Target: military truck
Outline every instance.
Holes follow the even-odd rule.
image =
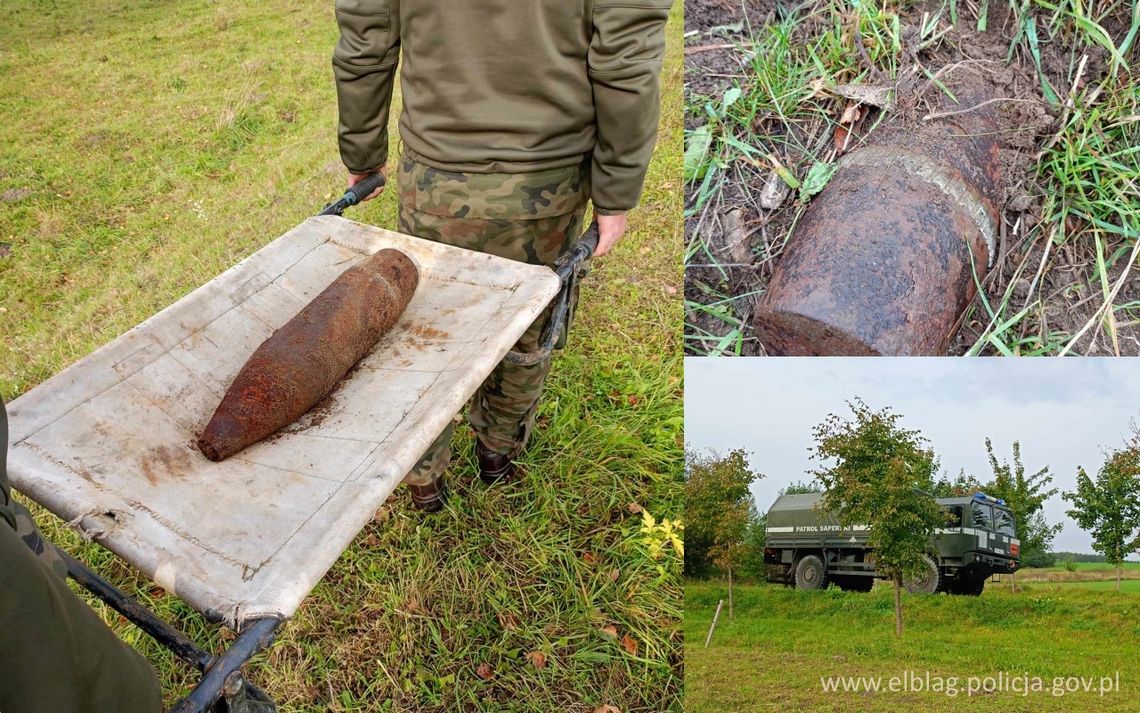
[[[833,516],[823,511],[820,505],[822,494],[781,495],[768,511],[764,555],[768,580],[807,590],[822,589],[833,583],[845,590],[870,592],[875,578],[884,578],[875,568],[875,553],[868,545],[869,528],[863,524],[842,528]],[[936,530],[931,539],[924,572],[919,576],[903,581],[910,592],[981,595],[987,578],[996,573],[1014,573],[1019,567],[1019,545],[1011,512],[1002,500],[980,493],[969,496],[935,499],[951,514],[947,525]]]

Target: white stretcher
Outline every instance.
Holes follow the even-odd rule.
[[[559,278],[548,269],[451,247],[325,215],[312,218],[154,316],[11,403],[10,476],[15,487],[120,556],[211,619],[236,626],[247,617],[289,617],[431,443],[559,290]],[[344,271],[366,255],[390,246],[406,252],[420,269],[421,281],[408,307],[393,328],[325,402],[284,431],[220,463],[209,462],[193,445],[234,376],[257,346]]]

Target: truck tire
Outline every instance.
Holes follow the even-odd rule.
[[[808,555],[803,557],[797,562],[795,572],[795,580],[796,588],[802,590],[812,590],[825,589],[828,583],[826,569],[821,559],[814,555]]]
[[[933,594],[938,591],[940,582],[940,573],[937,565],[932,558],[928,556],[924,556],[924,571],[919,576],[911,578],[906,578],[903,583],[908,592],[912,593]]]

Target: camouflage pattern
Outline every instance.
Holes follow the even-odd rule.
[[[63,580],[67,580],[68,572],[66,564],[54,546],[43,538],[35,524],[30,512],[19,503],[12,501],[7,504],[9,512],[5,513],[5,520],[10,513],[16,533],[44,567]]]
[[[590,193],[588,165],[582,164],[519,174],[493,173],[456,173],[427,166],[405,155],[400,161],[397,181],[399,193],[398,224],[401,233],[533,264],[551,265],[581,233],[586,204]],[[481,443],[493,452],[517,456],[528,443],[550,362],[549,357],[530,367],[500,363],[471,399],[467,418]],[[415,486],[432,482],[446,469],[450,459],[450,443],[455,424],[454,419],[404,481]],[[522,352],[536,352],[543,328],[551,316],[548,308],[528,329],[513,349]]]

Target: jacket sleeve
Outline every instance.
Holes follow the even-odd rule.
[[[340,35],[333,54],[333,67],[337,91],[339,115],[338,138],[342,161],[351,172],[364,173],[381,167],[386,163],[388,152],[388,121],[393,87],[399,56],[398,4],[396,0],[336,0],[335,8]]]
[[[588,54],[588,70],[593,90],[597,130],[592,165],[592,198],[596,211],[603,214],[622,212],[636,207],[655,143],[660,109],[660,75],[665,49],[665,26],[673,0],[596,0],[593,10],[593,34]]]

